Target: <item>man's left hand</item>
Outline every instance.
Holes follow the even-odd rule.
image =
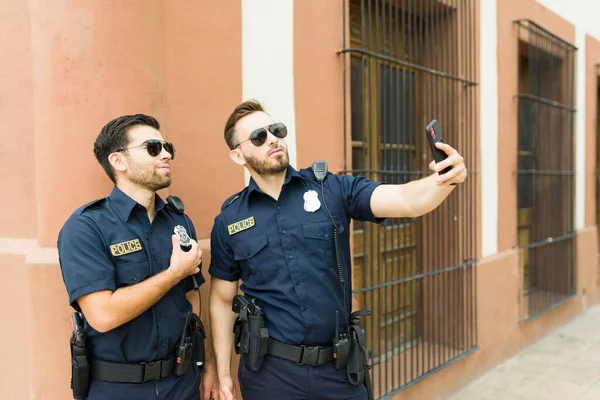
[[[467,170],[465,166],[463,157],[453,148],[447,144],[439,142],[435,144],[437,148],[445,152],[448,156],[448,158],[436,164],[433,160],[428,167],[435,172],[439,172],[450,166],[452,169],[446,173],[438,176],[436,179],[437,186],[446,186],[452,184],[458,184],[464,182],[467,177]]]
[[[219,383],[217,375],[216,367],[212,366],[206,365],[202,375],[202,400],[219,400]]]

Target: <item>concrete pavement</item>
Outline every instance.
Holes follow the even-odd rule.
[[[600,400],[600,305],[596,305],[584,311],[572,321],[552,332],[547,336],[528,347],[512,358],[497,366],[450,398],[450,400],[514,400],[518,399],[537,400]]]

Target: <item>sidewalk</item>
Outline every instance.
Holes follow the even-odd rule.
[[[584,311],[572,321],[554,331],[536,343],[526,348],[517,355],[496,367],[454,395],[448,400],[514,400],[518,399],[537,400],[600,400],[600,305],[596,305]]]

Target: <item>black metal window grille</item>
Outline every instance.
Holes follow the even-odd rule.
[[[575,47],[529,20],[518,20],[517,24],[519,37],[518,148],[517,158],[518,194],[518,240],[523,278],[521,318],[526,319],[532,318],[562,303],[575,294],[574,201],[574,115],[574,81]]]
[[[345,21],[344,42],[349,46],[341,50],[349,73],[344,90],[345,116],[350,111],[349,130],[345,129],[345,149],[349,149],[343,173],[356,174],[387,183],[405,183],[431,174],[427,166],[432,159],[425,137],[425,126],[433,118],[438,119],[446,142],[458,149],[465,159],[471,175],[476,173],[478,158],[475,25],[477,12],[475,0],[344,0],[344,17],[349,16],[349,21]],[[355,222],[353,233],[354,294],[358,307],[372,311],[373,315],[365,320],[368,345],[372,351],[372,376],[377,397],[387,397],[417,382],[477,348],[476,315],[476,270],[477,228],[476,179],[472,175],[465,184],[460,185],[440,207],[425,217],[389,219],[381,225]]]

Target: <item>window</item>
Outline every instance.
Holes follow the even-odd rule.
[[[532,318],[554,307],[572,296],[575,292],[574,269],[574,164],[574,72],[575,48],[529,20],[519,20],[519,66],[517,175],[518,179],[518,244],[520,248],[523,284],[521,317],[525,319]]]
[[[348,48],[343,49],[349,68],[349,97],[350,126],[346,138],[351,144],[350,164],[343,172],[389,183],[404,183],[430,175],[428,165],[432,158],[425,140],[425,126],[433,117],[439,121],[445,140],[461,152],[472,174],[476,173],[477,148],[475,70],[475,4],[469,1],[451,2],[444,0],[349,0]],[[354,295],[358,306],[374,313],[364,323],[374,366],[371,371],[376,396],[386,396],[401,390],[476,348],[475,302],[476,298],[476,179],[472,177],[459,186],[437,210],[421,218],[391,218],[381,225],[354,222],[353,238]]]

